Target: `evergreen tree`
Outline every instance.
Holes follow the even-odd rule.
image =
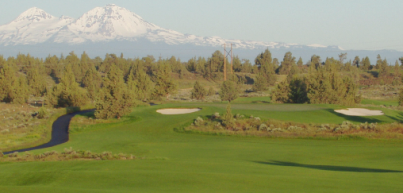
[[[229,102],[226,108],[226,112],[223,117],[223,124],[228,128],[232,128],[234,125],[235,124],[233,116],[231,110],[231,105]]]
[[[238,92],[236,83],[232,81],[228,80],[226,81],[224,81],[221,87],[220,96],[221,100],[224,101],[228,101],[230,102],[234,100],[238,97]]]
[[[191,91],[191,99],[195,99],[200,100],[204,99],[205,95],[206,95],[206,91],[203,86],[200,85],[198,81],[196,81],[194,85],[194,87]]]
[[[279,74],[280,74],[284,75],[289,74],[290,71],[293,66],[296,66],[295,59],[296,61],[295,57],[293,57],[291,52],[287,52],[284,57],[282,63],[281,61],[281,65],[279,69]]]
[[[360,68],[364,70],[369,70],[371,66],[371,64],[369,58],[370,57],[365,57],[364,59],[363,57]]]
[[[281,103],[285,103],[289,102],[289,92],[290,94],[289,83],[286,81],[282,81],[284,82],[279,83],[274,91],[272,92],[271,97],[272,101],[274,102]]]
[[[399,100],[398,103],[399,101],[399,106],[403,106],[403,89],[401,89],[399,93]]]
[[[305,79],[297,77],[294,77],[291,81],[289,87],[289,94],[288,99],[290,103],[304,103],[309,102],[309,99],[307,95],[307,87]]]
[[[399,77],[400,75],[400,68],[399,63],[397,60],[395,63],[394,71],[394,75],[395,77]]]
[[[87,67],[90,69],[88,69],[83,78],[82,81],[83,86],[87,89],[88,97],[93,101],[95,101],[96,97],[101,85],[101,78],[98,72],[96,71],[95,66],[93,66],[92,64]]]
[[[171,77],[171,70],[168,64],[160,64],[158,67],[158,71],[156,79],[155,86],[153,94],[154,98],[159,99],[162,97],[164,97],[168,98],[169,95],[175,91],[176,91],[176,85]]]
[[[297,65],[298,67],[302,67],[303,65],[303,61],[301,57],[300,57],[298,61],[297,60]]]
[[[211,96],[215,95],[216,92],[215,91],[211,86],[208,91],[207,96]]]
[[[27,76],[28,84],[30,88],[32,94],[37,97],[42,96],[45,90],[46,86],[46,81],[43,75],[40,74],[38,68],[36,67],[30,67],[27,72]]]
[[[13,87],[13,89],[12,102],[16,104],[22,104],[27,103],[29,97],[29,93],[28,89],[27,82],[26,78],[24,76],[20,76]]]
[[[263,74],[259,73],[254,82],[253,87],[252,85],[252,90],[255,91],[255,92],[268,90],[268,86],[266,77]]]
[[[104,81],[104,87],[101,89],[96,101],[96,110],[95,114],[96,118],[101,119],[105,119],[116,118],[120,119],[124,115],[130,112],[131,108],[134,104],[132,95],[128,89],[126,84],[124,83],[123,74],[121,70],[115,65],[112,65]]]
[[[84,90],[80,87],[76,80],[75,76],[71,68],[71,65],[67,65],[64,70],[64,73],[58,85],[54,86],[53,90],[50,92],[53,96],[48,97],[52,100],[51,104],[56,97],[57,101],[57,105],[55,106],[64,107],[69,107],[75,106],[75,107],[84,105],[87,101],[87,95]]]

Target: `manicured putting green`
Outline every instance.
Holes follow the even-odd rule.
[[[191,104],[171,104],[136,108],[130,116],[136,120],[123,125],[116,124],[105,127],[101,126],[86,130],[72,133],[68,143],[44,150],[39,150],[35,153],[72,147],[76,149],[89,150],[95,152],[111,151],[115,153],[119,152],[144,156],[145,160],[123,161],[81,161],[59,162],[6,163],[0,163],[0,189],[4,192],[166,192],[310,192],[399,192],[403,189],[403,143],[399,141],[373,140],[351,140],[345,141],[323,140],[274,139],[251,137],[230,137],[176,133],[173,128],[190,123],[195,117],[209,115],[217,111],[223,113],[227,104],[213,105]],[[284,119],[297,121],[303,119],[315,120],[314,115],[318,115],[320,120],[316,122],[326,121],[325,116],[333,116],[327,119],[337,123],[346,119],[329,112],[330,106],[300,106],[306,110],[296,112],[284,110],[295,107],[289,106],[280,111],[275,111],[276,106],[255,107],[259,110],[233,104],[234,112],[246,112],[266,118],[276,115]],[[155,111],[161,108],[177,108],[184,107],[203,107],[201,111],[190,114],[171,116],[161,115]],[[399,115],[395,112],[386,112],[387,115],[397,119]],[[265,112],[264,107],[272,110]],[[305,118],[295,118],[300,116]]]

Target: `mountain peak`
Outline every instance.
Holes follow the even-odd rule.
[[[43,10],[36,7],[32,7],[24,12],[18,16],[16,20],[13,21],[17,22],[26,20],[34,22],[42,21],[43,20],[54,19],[55,17],[49,14]]]

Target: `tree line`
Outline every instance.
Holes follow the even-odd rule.
[[[46,98],[45,104],[54,107],[80,106],[90,102],[94,103],[97,109],[96,116],[102,118],[120,117],[129,111],[132,106],[154,99],[164,99],[177,90],[172,74],[177,74],[180,79],[185,77],[192,73],[213,81],[219,81],[223,79],[224,65],[224,55],[219,51],[215,51],[209,58],[195,57],[186,62],[182,62],[173,56],[166,59],[160,58],[156,60],[152,55],[141,58],[124,58],[123,53],[119,56],[107,53],[103,59],[99,57],[90,58],[84,51],[79,58],[73,51],[66,56],[49,56],[44,59],[22,54],[12,57],[5,58],[0,55],[0,100],[4,102],[20,104],[26,103],[30,96]],[[245,78],[238,74],[255,74],[252,90],[256,92],[267,90],[270,86],[274,86],[278,80],[276,75],[287,75],[286,80],[281,82],[272,93],[273,100],[278,102],[309,103],[327,103],[350,104],[358,101],[357,88],[359,78],[356,72],[374,70],[378,72],[377,77],[391,77],[391,67],[386,60],[379,56],[375,65],[371,65],[368,57],[361,59],[357,57],[352,61],[345,62],[346,54],[340,54],[338,59],[328,58],[322,63],[320,56],[313,55],[310,61],[304,64],[301,58],[297,59],[288,51],[281,62],[277,59],[272,57],[270,51],[267,49],[256,57],[253,65],[247,60],[234,57],[233,66],[227,65],[227,72],[235,71],[228,75],[228,81],[223,82],[220,95],[223,100],[235,100],[240,84],[245,84]],[[192,93],[192,98],[201,99],[205,96],[215,94],[214,89],[205,90],[198,82]],[[400,64],[396,61],[393,77],[400,77]],[[333,96],[344,96],[337,98]],[[399,62],[403,62],[402,57]]]

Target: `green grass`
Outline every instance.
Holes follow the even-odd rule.
[[[145,160],[123,161],[89,161],[0,163],[0,189],[5,192],[401,192],[403,175],[403,141],[371,140],[341,140],[271,139],[255,137],[232,137],[176,133],[173,129],[189,123],[197,116],[210,115],[217,111],[224,112],[226,104],[167,104],[156,106],[136,108],[130,116],[139,117],[135,121],[120,125],[113,125],[85,130],[71,134],[69,142],[58,146],[33,152],[38,153],[51,150],[59,151],[69,147],[96,152],[110,151],[145,156]],[[323,105],[299,105],[233,104],[234,113],[252,114],[259,117],[306,122],[332,122],[339,123],[348,118],[331,113],[331,109],[339,106]],[[204,108],[200,111],[192,114],[180,115],[162,115],[155,112],[159,108],[191,106]],[[377,119],[389,122],[399,118],[399,112],[390,110],[386,112],[387,116],[373,117],[367,119]]]
[[[235,100],[234,99],[234,103],[270,103],[271,99],[270,97],[240,97]]]
[[[398,106],[398,101],[396,100],[378,100],[366,99],[362,99],[361,104],[366,104],[377,105],[394,106]]]

